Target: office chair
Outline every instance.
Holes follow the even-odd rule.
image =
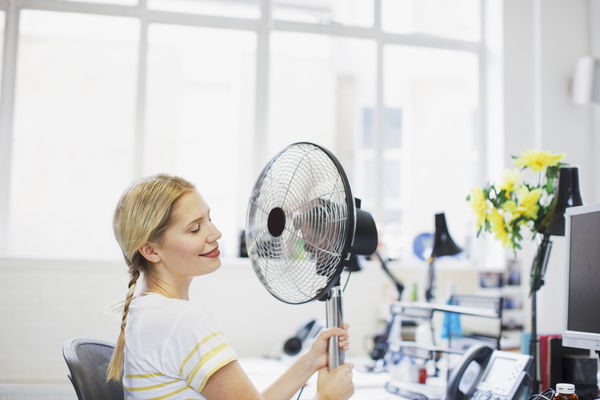
[[[67,376],[73,385],[79,400],[123,400],[124,396],[122,383],[113,381],[106,382],[107,368],[114,349],[114,345],[110,343],[94,339],[84,338],[74,338],[63,343],[63,356],[68,366],[70,372]]]

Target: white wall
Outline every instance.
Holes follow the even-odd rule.
[[[125,267],[119,263],[79,261],[44,262],[32,260],[18,260],[2,259],[0,263],[0,367],[0,382],[66,382],[67,371],[61,352],[63,341],[73,337],[91,337],[115,342],[120,324],[119,316],[106,310],[106,306],[124,298],[128,279]],[[315,302],[303,305],[287,305],[273,298],[259,282],[247,259],[226,259],[220,270],[207,276],[196,278],[190,292],[191,300],[201,304],[212,313],[240,356],[257,357],[270,354],[280,355],[283,341],[292,335],[301,323],[312,318],[325,319],[325,303]],[[352,345],[350,355],[366,354],[365,338],[373,333],[382,302],[381,281],[386,278],[376,267],[352,275],[344,297],[345,318],[352,326]]]
[[[597,0],[506,0],[504,12],[505,112],[505,161],[507,165],[512,164],[509,156],[518,154],[530,148],[537,148],[559,153],[567,153],[566,161],[579,167],[581,188],[584,203],[599,202],[598,189],[595,184],[598,174],[598,166],[594,164],[594,156],[598,148],[597,137],[599,124],[593,125],[593,107],[576,105],[570,100],[570,86],[576,58],[590,54],[592,42],[600,43],[600,31],[589,21],[600,21],[600,12]],[[544,286],[538,294],[538,333],[561,333],[565,292],[564,283],[564,271],[566,264],[565,237],[553,237],[554,246],[550,260]],[[535,251],[534,246],[528,246],[521,255],[525,278],[529,275],[531,260]]]
[[[61,351],[63,342],[73,337],[90,337],[115,342],[121,322],[119,316],[106,310],[107,306],[123,298],[128,280],[125,266],[119,263],[80,261],[47,261],[0,259],[0,373],[0,383],[66,383],[67,370]],[[215,273],[195,279],[190,292],[191,300],[203,305],[215,318],[241,357],[258,357],[266,355],[281,355],[283,341],[292,335],[303,321],[313,318],[325,320],[325,304],[319,301],[301,305],[287,305],[273,298],[258,281],[248,259],[225,259],[221,268]],[[363,271],[352,275],[343,298],[344,320],[351,324],[351,357],[366,356],[372,345],[372,335],[378,330],[390,303],[395,299],[395,291],[377,263],[365,262]],[[448,281],[453,280],[461,293],[474,293],[477,286],[477,271],[472,269],[446,268],[441,261],[438,276],[438,300],[444,301]],[[406,284],[425,280],[426,264],[420,263],[409,268],[395,264],[389,265]],[[419,291],[425,290],[420,284]]]

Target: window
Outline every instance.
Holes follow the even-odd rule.
[[[479,40],[481,23],[480,18],[480,0],[455,0],[451,1],[443,0],[382,0],[383,4],[382,18],[384,30],[392,32],[401,33],[416,33],[468,40]]]
[[[274,17],[279,20],[283,20],[330,25],[345,25],[372,26],[374,21],[374,0],[274,0]]]
[[[5,12],[2,10],[0,10],[0,54],[3,54],[4,48],[4,39],[5,19]],[[2,64],[0,61],[0,78],[2,75]],[[2,85],[1,78],[0,81],[0,92],[1,94]]]
[[[193,13],[217,16],[237,17],[248,18],[259,18],[259,7],[258,0],[165,0],[148,0],[148,7],[152,9],[185,13]]]
[[[8,204],[0,197],[0,238],[9,238],[0,245],[0,256],[55,258],[117,259],[121,256],[111,232],[112,213],[119,195],[135,177],[162,172],[181,175],[196,184],[211,206],[215,222],[223,232],[221,247],[225,256],[236,256],[240,231],[244,228],[248,195],[260,170],[274,154],[295,141],[313,141],[332,150],[346,169],[354,194],[376,219],[381,237],[391,256],[408,257],[413,236],[433,229],[433,213],[445,210],[451,231],[459,243],[471,230],[465,195],[482,176],[484,136],[480,98],[486,94],[479,75],[486,56],[481,32],[486,25],[481,0],[456,0],[451,6],[442,0],[75,0],[45,3],[19,0],[10,9],[0,0],[0,24],[19,20],[18,37],[6,36],[17,57],[3,65],[15,65],[15,91],[0,85],[5,104],[0,117],[9,124],[1,139],[10,143],[0,164],[9,173],[10,180],[0,173],[0,193],[8,193]]]
[[[238,236],[234,233],[243,228],[248,195],[251,189],[252,175],[243,171],[239,167],[252,164],[253,143],[252,138],[253,128],[255,58],[256,38],[252,32],[152,24],[149,29],[146,123],[143,175],[148,175],[165,171],[182,176],[196,184],[211,208],[211,216],[216,225],[224,232],[220,247],[231,254],[235,254]],[[236,182],[247,182],[243,186]]]
[[[95,0],[91,1],[83,0],[66,0],[69,1],[83,3],[87,3],[106,4],[127,5],[136,5],[138,2],[138,0]]]
[[[384,234],[390,235],[386,242],[402,243],[404,249],[409,249],[413,238],[420,233],[433,231],[435,212],[445,212],[450,231],[457,242],[463,243],[472,228],[465,199],[477,177],[477,162],[478,76],[478,60],[474,54],[450,50],[428,49],[403,46],[389,46],[385,48],[384,77],[385,82],[384,101],[387,112],[383,129],[391,134],[384,135],[383,204],[383,220],[395,221]],[[405,214],[401,210],[411,210]]]
[[[95,258],[118,254],[112,240],[112,213],[119,195],[117,188],[125,188],[133,178],[132,169],[134,137],[135,101],[135,82],[139,25],[137,20],[125,18],[25,10],[21,13],[12,155],[8,247],[11,255],[41,257]]]
[[[274,155],[284,147],[292,142],[303,141],[313,141],[331,149],[338,149],[338,155],[350,168],[354,138],[358,131],[360,110],[365,107],[373,107],[375,92],[375,47],[373,43],[365,40],[334,38],[323,35],[277,32],[272,35],[271,44],[269,126],[267,143],[270,155]],[[344,154],[344,148],[348,149],[348,154]]]

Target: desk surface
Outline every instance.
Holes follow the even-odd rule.
[[[387,373],[369,373],[360,371],[360,361],[349,360],[356,365],[353,374],[353,379],[355,386],[355,393],[351,399],[354,400],[402,400],[402,397],[387,392],[384,386],[391,379]],[[261,391],[265,389],[291,365],[293,360],[253,359],[239,359],[240,363],[256,387]],[[301,400],[309,400],[313,398],[316,392],[316,373],[308,382],[301,396]]]

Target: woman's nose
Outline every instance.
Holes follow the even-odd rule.
[[[213,242],[219,240],[222,236],[221,232],[220,232],[214,224],[211,224],[212,228],[211,231],[207,237],[207,241],[209,242]]]

